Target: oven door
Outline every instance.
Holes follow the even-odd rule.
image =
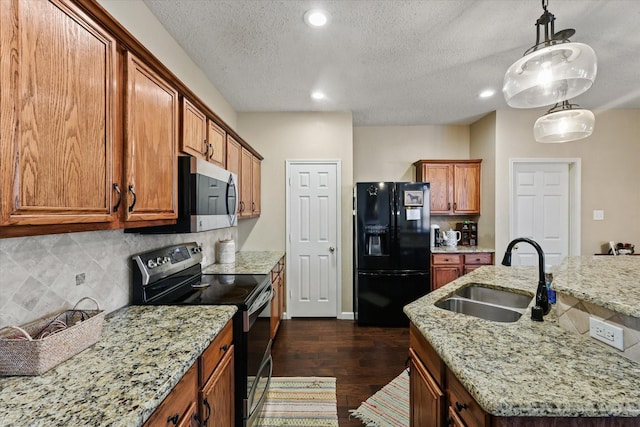
[[[270,285],[254,303],[245,314],[248,325],[247,338],[247,398],[245,404],[246,425],[251,426],[260,411],[266,397],[272,374],[271,344],[270,333],[270,318],[260,316],[268,307],[273,295],[273,291]]]

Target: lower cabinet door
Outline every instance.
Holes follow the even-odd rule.
[[[445,396],[413,350],[414,349],[410,349],[410,423],[411,427],[441,427],[443,418],[443,410],[445,402]]]
[[[218,427],[227,427],[235,425],[234,396],[234,364],[233,359],[235,347],[231,346],[222,359],[200,392],[200,417],[202,421],[201,426]]]

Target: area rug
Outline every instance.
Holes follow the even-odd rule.
[[[271,381],[270,387],[264,404],[260,414],[254,423],[254,427],[289,426],[338,427],[336,388],[336,379],[329,377],[274,377]]]
[[[404,371],[363,403],[355,410],[351,411],[351,416],[361,420],[367,427],[402,427],[409,426],[409,380],[408,369]]]

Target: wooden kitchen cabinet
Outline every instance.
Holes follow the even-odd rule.
[[[481,159],[474,160],[421,160],[414,163],[416,170],[416,181],[430,183],[430,203],[431,215],[480,215],[480,195]]]
[[[178,92],[148,66],[131,53],[126,53],[126,70],[127,81],[125,111],[125,185],[123,199],[126,203],[125,227],[134,226],[136,221],[147,221],[177,218],[177,154],[178,132]]]
[[[117,55],[115,39],[71,2],[60,0],[43,1],[0,1],[0,56],[3,60],[0,69],[0,109],[2,116],[0,127],[0,226],[7,226],[116,223],[121,205],[117,194],[122,188],[118,147],[120,142],[116,129],[116,102]],[[4,236],[8,229],[0,229],[0,236]]]
[[[224,427],[233,426],[235,422],[234,393],[234,353],[232,324],[230,321],[216,338],[203,353],[200,359],[199,381],[200,385],[199,402],[201,426]]]
[[[421,337],[413,324],[410,325],[410,346],[409,350],[410,360],[410,427],[440,427],[444,426],[445,395],[442,390],[442,382],[444,378],[444,364],[437,354],[425,340]]]
[[[160,405],[147,420],[144,425],[146,427],[176,426],[193,427],[199,426],[198,417],[195,409],[197,400],[198,378],[198,363],[195,363],[187,372]]]
[[[271,318],[270,323],[271,339],[275,339],[284,311],[285,289],[285,257],[282,257],[272,270],[271,273],[272,286],[274,291],[274,296],[271,302]]]
[[[210,119],[187,99],[183,97],[182,116],[182,128],[181,151],[186,154],[207,160],[220,166],[225,167],[226,140],[225,142],[226,132],[214,122]]]
[[[484,265],[493,265],[493,261],[494,254],[489,252],[478,252],[476,253],[432,253],[431,258],[431,290],[437,289],[471,271]]]
[[[238,193],[239,197],[238,208],[238,218],[241,219],[251,218],[259,216],[261,211],[261,180],[260,175],[261,171],[260,160],[238,142],[231,136],[227,134],[226,157],[226,169],[238,175]]]

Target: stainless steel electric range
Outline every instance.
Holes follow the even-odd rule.
[[[238,306],[238,311],[233,320],[235,355],[235,397],[236,427],[246,427],[251,426],[263,403],[269,386],[272,372],[271,343],[268,317],[260,317],[261,313],[266,310],[273,295],[273,291],[269,275],[233,275],[203,274],[201,269],[202,249],[197,243],[191,242],[160,248],[133,256],[133,304],[142,305],[223,305],[232,304]]]

